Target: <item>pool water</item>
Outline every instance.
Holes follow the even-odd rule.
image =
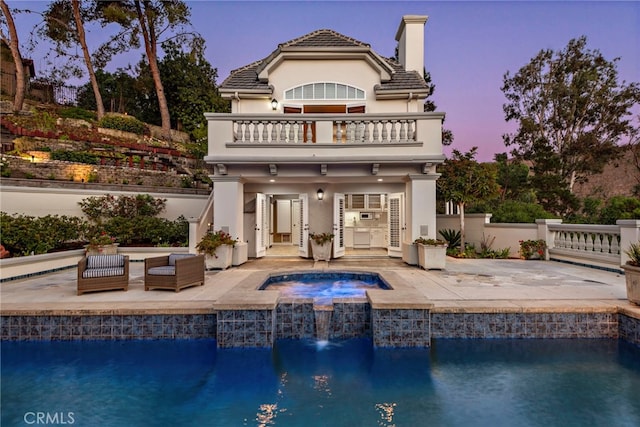
[[[330,301],[334,298],[365,297],[367,289],[390,289],[377,274],[366,273],[333,272],[323,273],[299,273],[271,276],[259,289],[279,290],[282,297],[307,298],[313,298],[320,301]]]
[[[312,341],[279,341],[273,349],[216,349],[215,341],[106,341],[62,342],[2,342],[1,425],[12,426],[33,424],[38,413],[64,423],[87,426],[397,426],[640,426],[640,348],[617,340],[436,340],[431,349],[374,349],[368,338],[332,343],[320,351]]]

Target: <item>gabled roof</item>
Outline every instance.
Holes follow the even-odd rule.
[[[349,52],[353,51],[368,52],[375,64],[389,74],[390,78],[382,81],[375,89],[379,94],[401,91],[426,91],[428,88],[422,76],[415,72],[408,72],[395,60],[379,56],[371,49],[370,45],[362,42],[329,29],[320,29],[278,45],[278,48],[265,58],[231,71],[229,76],[222,83],[219,88],[222,93],[245,92],[270,94],[273,89],[261,75],[269,65],[286,53],[293,52],[327,51],[332,50],[338,52],[342,51]]]
[[[344,35],[329,29],[320,29],[284,43],[278,45],[279,49],[290,47],[361,47],[370,48],[370,45]]]

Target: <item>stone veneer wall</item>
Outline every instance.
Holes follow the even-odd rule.
[[[285,304],[277,310],[229,310],[206,314],[40,315],[0,315],[0,340],[95,340],[160,339],[217,339],[219,347],[271,347],[275,338],[297,338],[293,336],[286,336],[285,317],[277,321],[275,316],[292,311],[291,319],[302,318],[308,314],[293,314],[293,305]],[[437,313],[431,312],[431,338],[459,338],[478,339],[501,338],[619,338],[640,346],[640,319],[620,313]],[[335,305],[331,332],[334,339],[373,336],[375,347],[414,346],[424,343],[429,333],[428,310],[398,310],[406,313],[396,313],[392,310],[369,310],[369,304],[356,304]],[[300,313],[308,309],[301,307]]]
[[[430,321],[430,311],[426,309],[372,309],[372,315],[373,343],[375,347],[429,347],[431,342]]]
[[[431,314],[431,329],[433,338],[581,338],[618,338],[619,319],[617,313],[608,312],[594,313],[559,313],[555,312],[545,313],[469,313],[440,312]]]
[[[4,315],[0,317],[0,332],[2,340],[118,340],[141,339],[194,339],[211,338],[215,336],[216,326],[216,314],[127,314],[123,315],[109,314],[107,315]]]
[[[640,319],[639,319],[624,315],[622,313],[618,315],[619,317],[619,338],[634,344],[640,346]]]
[[[258,309],[254,310],[222,310],[217,312],[217,335],[216,333],[217,346],[221,348],[244,347],[272,347],[274,340],[274,310],[265,310]]]

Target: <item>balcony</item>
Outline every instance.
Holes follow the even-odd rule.
[[[441,136],[443,113],[391,113],[385,114],[207,114],[209,137],[208,155],[204,159],[211,163],[237,164],[274,162],[283,163],[321,163],[368,162],[417,163],[443,160]]]

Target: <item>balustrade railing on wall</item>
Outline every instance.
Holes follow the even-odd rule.
[[[359,119],[349,120],[309,120],[294,118],[280,118],[273,120],[233,120],[233,127],[234,143],[273,143],[277,144],[294,143],[344,143],[348,144],[359,143],[404,143],[416,141],[416,119],[379,119],[363,120]],[[316,140],[316,129],[322,123],[332,127],[332,140]]]
[[[628,260],[628,255],[624,252],[629,249],[631,243],[640,242],[640,220],[618,220],[615,225],[589,224],[564,224],[558,219],[538,219],[535,224],[509,224],[489,223],[490,214],[471,214],[466,218],[467,226],[467,241],[480,247],[482,236],[492,236],[495,240],[495,248],[510,247],[510,257],[517,257],[521,240],[530,240],[541,239],[547,242],[549,259],[586,265],[621,272],[620,266]],[[437,229],[459,229],[457,225],[459,221],[458,215],[438,215]]]
[[[549,225],[549,230],[552,234],[553,238],[553,247],[550,249],[560,249],[574,252],[588,256],[595,255],[610,256],[616,260],[620,260],[620,227],[613,225],[609,226],[603,225],[578,225],[566,224],[556,225]]]

